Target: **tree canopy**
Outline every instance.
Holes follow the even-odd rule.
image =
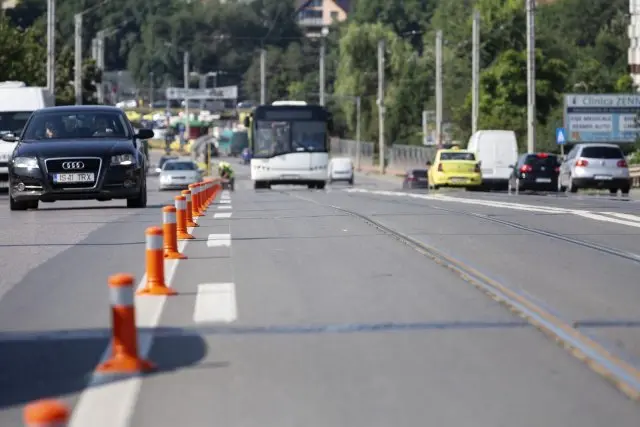
[[[444,36],[443,86],[445,119],[452,124],[456,138],[466,139],[471,131],[471,45],[473,8],[481,14],[481,37],[480,126],[515,129],[524,148],[526,136],[526,21],[522,0],[357,0],[346,22],[332,24],[325,41],[326,57],[325,66],[327,105],[333,110],[340,136],[353,137],[356,132],[356,96],[361,100],[362,140],[378,139],[377,81],[377,41],[385,40],[385,139],[388,143],[421,144],[421,111],[435,109],[435,33],[442,29]],[[92,39],[99,30],[109,29],[106,45],[106,70],[130,70],[138,83],[146,85],[151,75],[155,85],[183,85],[183,52],[190,52],[192,71],[217,73],[218,86],[239,84],[242,99],[260,99],[260,49],[266,49],[267,100],[289,97],[318,102],[320,39],[307,37],[296,23],[294,2],[278,0],[228,1],[126,0],[71,0],[59,3],[57,14],[57,89],[59,102],[72,102],[74,13],[83,12],[83,56],[88,58]],[[628,30],[628,0],[558,0],[539,3],[536,18],[537,140],[541,149],[554,149],[554,129],[562,121],[562,94],[566,92],[616,92],[633,90],[627,69]],[[0,19],[0,80],[19,80],[43,86],[45,77],[44,3],[37,0],[23,0]],[[91,60],[83,65],[84,98],[91,102],[100,74]]]

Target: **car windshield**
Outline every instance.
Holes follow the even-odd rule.
[[[422,169],[417,169],[419,170],[412,170],[411,173],[415,178],[426,178],[427,176],[427,171]]]
[[[254,156],[269,156],[282,153],[286,153],[290,151],[290,141],[291,127],[288,122],[258,121],[255,139]]]
[[[132,137],[124,115],[118,112],[106,111],[45,111],[35,114],[28,123],[23,136],[23,140],[36,141],[67,139],[102,139],[106,138],[117,139],[127,139]]]
[[[443,152],[440,156],[440,161],[474,161],[476,156],[472,153],[466,152]]]
[[[196,165],[192,162],[182,162],[170,161],[165,163],[163,170],[168,171],[191,171],[196,170]]]
[[[327,133],[326,128],[326,123],[321,121],[295,121],[291,122],[281,121],[258,121],[256,125],[256,132],[254,144],[254,154],[256,157],[265,156],[270,156],[292,152],[308,152],[325,151],[327,143],[326,138]]]
[[[163,166],[167,161],[175,159],[175,157],[162,157],[159,162],[158,165],[161,169]]]
[[[559,165],[559,162],[557,156],[551,155],[542,157],[537,155],[529,155],[525,160],[525,164],[532,166],[547,167],[555,167]]]
[[[22,131],[24,127],[32,112],[0,112],[0,134],[8,133],[12,133],[15,135],[19,135]]]
[[[586,158],[609,159],[620,159],[624,158],[622,151],[616,147],[585,147],[582,151],[581,156]]]

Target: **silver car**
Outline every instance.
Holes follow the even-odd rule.
[[[187,159],[173,159],[167,161],[164,163],[160,172],[159,179],[160,184],[159,187],[160,191],[167,190],[176,190],[187,189],[189,185],[201,181],[203,173],[194,161]]]
[[[593,143],[582,143],[574,146],[568,154],[560,167],[558,182],[559,191],[568,191],[575,193],[580,189],[609,189],[611,194],[616,194],[619,189],[624,194],[628,194],[631,186],[631,181],[628,166],[623,153],[619,146],[613,144]]]

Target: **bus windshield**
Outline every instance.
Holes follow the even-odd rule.
[[[321,152],[326,151],[326,138],[327,132],[326,127],[326,123],[322,121],[261,121],[256,121],[256,133],[254,138],[253,157],[268,157],[291,152]]]

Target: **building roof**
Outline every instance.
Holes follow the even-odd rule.
[[[332,1],[341,8],[344,12],[348,13],[350,12],[351,0],[329,0]],[[295,1],[296,11],[298,11],[306,7],[312,0],[297,0]]]

